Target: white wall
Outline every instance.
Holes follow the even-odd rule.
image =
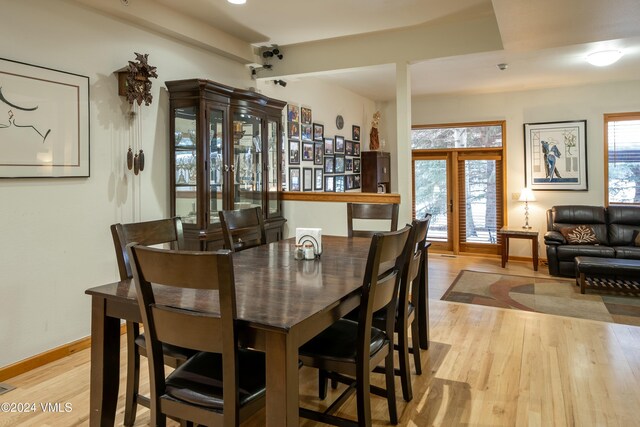
[[[540,229],[542,236],[546,230],[546,210],[554,205],[571,204],[604,205],[604,144],[603,114],[621,112],[640,111],[640,81],[614,83],[507,93],[464,96],[440,96],[416,98],[412,103],[412,125],[500,120],[506,120],[507,162],[507,221],[512,224],[524,223],[524,210],[521,202],[511,200],[512,193],[519,193],[524,185],[524,144],[523,123],[546,122],[587,119],[588,191],[535,191],[537,201],[529,204],[531,225]],[[510,255],[531,256],[528,242],[515,240]],[[398,149],[410,150],[409,144],[398,144]],[[541,255],[546,258],[544,243],[540,243]],[[410,200],[411,194],[402,194],[403,200]]]
[[[352,125],[359,125],[361,129],[361,151],[368,150],[370,125],[373,115],[376,110],[374,102],[342,88],[314,78],[305,78],[298,80],[288,80],[286,88],[275,84],[270,80],[258,82],[258,89],[265,95],[286,101],[290,103],[312,108],[312,122],[323,124],[325,137],[332,138],[336,135],[343,135],[347,141],[351,139]],[[283,211],[287,221],[285,228],[285,237],[294,236],[296,227],[318,227],[323,229],[323,234],[346,235],[346,204],[333,202],[328,203],[287,201],[283,203]],[[342,115],[344,119],[344,127],[340,130],[336,129],[335,119],[338,114]],[[300,167],[322,167],[315,166],[310,162],[301,162]]]
[[[168,96],[161,88],[166,80],[202,77],[233,86],[247,88],[253,84],[245,67],[202,50],[103,16],[73,2],[44,0],[1,0],[3,18],[0,57],[90,76],[90,137],[91,177],[87,179],[0,179],[0,217],[3,223],[0,253],[0,366],[4,366],[90,334],[90,298],[84,294],[85,289],[116,280],[117,270],[109,227],[111,223],[153,219],[169,216],[168,185]],[[143,141],[147,167],[141,175],[135,176],[124,166],[129,137],[127,120],[124,114],[128,105],[117,94],[117,80],[113,72],[135,58],[134,52],[149,53],[149,63],[158,67],[159,78],[153,81],[153,104],[142,111]]]

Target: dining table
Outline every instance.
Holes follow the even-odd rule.
[[[298,348],[307,341],[358,306],[371,238],[354,238],[322,235],[322,255],[313,260],[295,260],[295,239],[287,239],[233,253],[238,328],[240,344],[264,351],[266,362],[266,392],[265,425],[269,427],[299,426],[299,379]],[[90,426],[114,426],[119,384],[121,321],[126,320],[142,322],[133,280],[124,280],[87,289],[85,293],[91,297],[91,333]],[[163,288],[156,296],[157,302],[181,308],[219,314],[217,293],[190,289],[167,289]],[[425,301],[417,305],[425,308],[418,321],[428,321],[426,290],[420,296]],[[423,324],[420,333],[427,347],[427,324]]]

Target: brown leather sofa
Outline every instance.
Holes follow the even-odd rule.
[[[546,247],[549,273],[554,276],[576,277],[574,257],[581,256],[611,258],[634,259],[640,260],[640,247],[633,245],[634,231],[640,230],[640,207],[634,206],[610,206],[606,208],[595,206],[567,205],[569,206],[555,206],[547,211],[547,231],[544,237]],[[581,225],[591,226],[599,243],[591,244],[568,244],[560,229]]]

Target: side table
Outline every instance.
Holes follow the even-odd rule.
[[[532,254],[534,271],[538,271],[538,239],[539,233],[537,229],[526,229],[521,227],[509,226],[504,226],[498,232],[502,237],[502,268],[504,268],[509,256],[509,238],[531,239],[532,243]]]

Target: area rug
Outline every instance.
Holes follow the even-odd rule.
[[[462,270],[451,286],[440,299],[447,301],[513,309],[632,325],[640,326],[640,287],[633,285],[624,293],[619,292],[589,291],[585,294],[580,294],[580,290],[573,279],[532,277]]]

